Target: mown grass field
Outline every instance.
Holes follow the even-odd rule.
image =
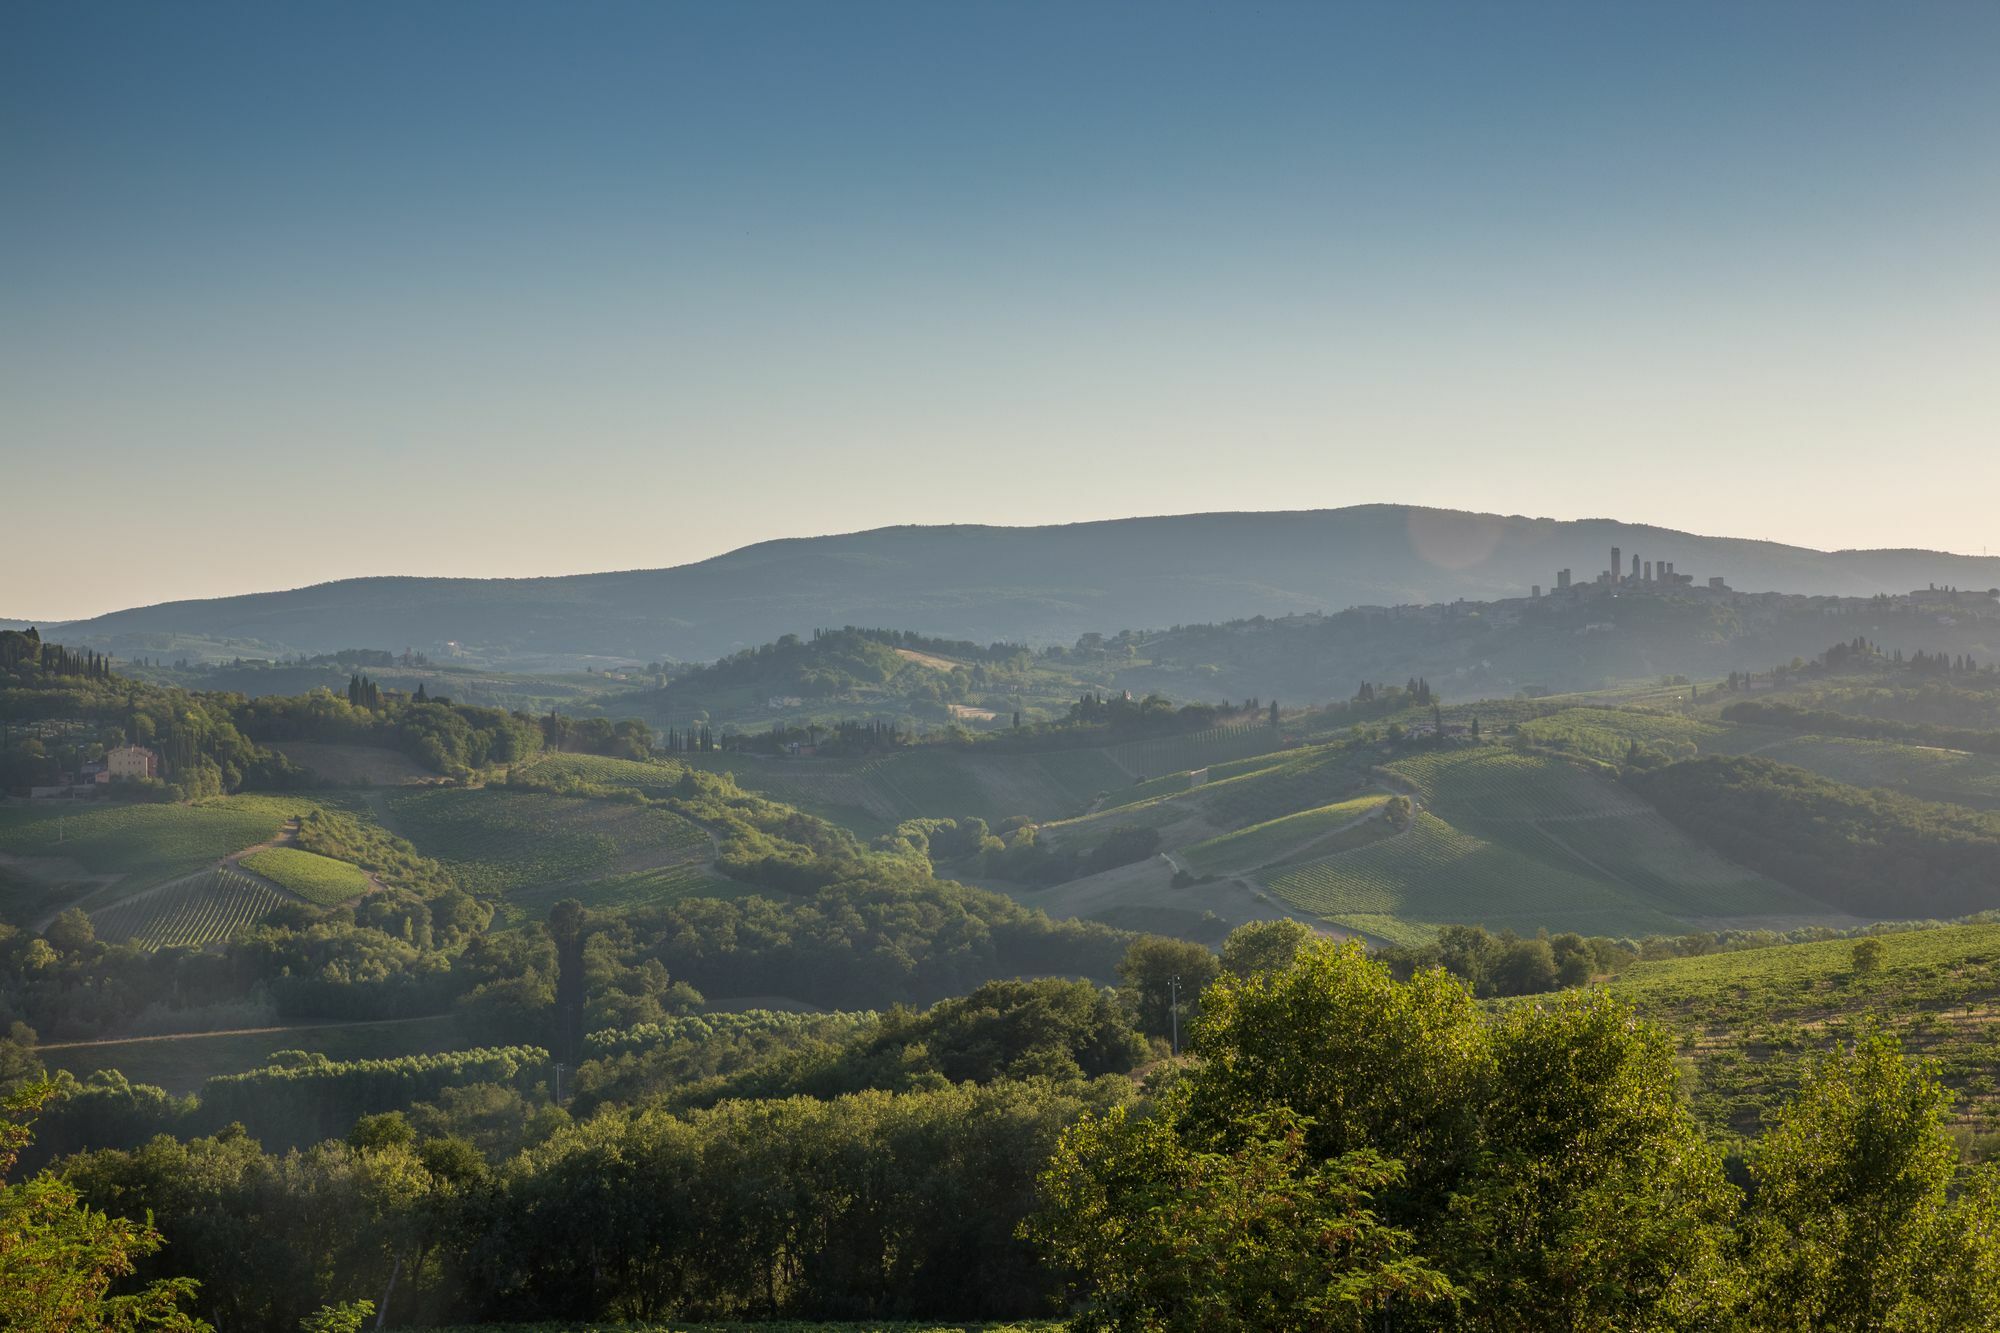
[[[322,1052],[336,1060],[381,1059],[449,1050],[464,1044],[451,1016],[393,1021],[317,1025],[195,1034],[40,1047],[36,1054],[51,1071],[66,1070],[79,1079],[98,1069],[119,1069],[134,1083],[152,1084],[178,1094],[194,1093],[208,1077],[262,1067],[280,1050]]]
[[[425,788],[399,789],[381,796],[387,825],[427,855],[445,863],[469,890],[503,896],[704,858],[710,843],[704,830],[661,807],[489,787],[476,789]]]
[[[99,938],[113,942],[128,942],[155,949],[173,946],[203,946],[229,937],[262,918],[286,900],[263,882],[221,866],[125,899],[91,913],[92,927]]]
[[[275,836],[288,819],[316,806],[345,807],[343,802],[316,797],[243,794],[180,805],[92,804],[55,811],[37,808],[0,808],[0,851],[24,857],[56,857],[74,861],[91,874],[121,874],[121,893],[174,879]]]
[[[1693,1097],[1705,1121],[1732,1134],[1754,1134],[1772,1107],[1796,1085],[1801,1062],[1811,1053],[1852,1035],[1863,1022],[1877,1021],[1900,1037],[1908,1051],[1934,1061],[1939,1075],[1958,1095],[1957,1120],[1966,1132],[1991,1134],[2000,1127],[2000,926],[1988,924],[1881,934],[1882,962],[1874,973],[1856,970],[1854,940],[1837,940],[1635,964],[1609,981],[1609,990],[1681,1031],[1693,1074]]]
[[[371,882],[366,872],[352,864],[293,847],[272,847],[240,857],[238,864],[307,901],[323,906],[333,906],[356,897],[370,890]]]

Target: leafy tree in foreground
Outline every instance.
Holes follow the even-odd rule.
[[[1194,1150],[1176,1133],[1170,1115],[1133,1120],[1121,1107],[1068,1133],[1042,1181],[1046,1204],[1027,1228],[1060,1262],[1088,1278],[1096,1305],[1072,1326],[1080,1330],[1299,1330],[1313,1333],[1363,1329],[1365,1317],[1395,1299],[1405,1307],[1451,1301],[1462,1294],[1446,1276],[1410,1254],[1411,1236],[1380,1221],[1371,1206],[1375,1193],[1399,1178],[1400,1166],[1366,1150],[1319,1162],[1306,1154],[1304,1124],[1283,1107],[1250,1120],[1241,1145],[1228,1152]]]
[[[1950,1196],[1959,1154],[1946,1129],[1951,1095],[1925,1071],[1906,1061],[1893,1040],[1877,1031],[1823,1057],[1807,1072],[1798,1095],[1754,1149],[1749,1163],[1757,1192],[1748,1240],[1755,1326],[1776,1330],[1983,1329],[2000,1328],[2000,1210],[1991,1169],[1976,1173],[1955,1202]]]
[[[1064,1138],[1031,1232],[1085,1278],[1102,1328],[1235,1327],[1308,1330],[1373,1327],[1509,1330],[1673,1330],[1723,1326],[1737,1301],[1728,1243],[1737,1199],[1680,1097],[1672,1039],[1605,995],[1574,995],[1493,1020],[1481,1013],[1462,984],[1436,968],[1401,982],[1357,945],[1314,944],[1282,972],[1222,977],[1203,997],[1188,1069],[1141,1126],[1114,1115],[1082,1122]]]
[[[21,1184],[0,1185],[0,1328],[66,1333],[105,1330],[166,1329],[189,1333],[209,1327],[187,1316],[179,1306],[194,1294],[194,1283],[182,1277],[156,1281],[127,1296],[109,1295],[113,1282],[134,1272],[135,1260],[161,1249],[165,1239],[151,1224],[111,1217],[82,1205],[74,1187],[45,1172]],[[0,1123],[0,1180],[13,1165],[31,1136],[25,1124]],[[38,1082],[9,1095],[3,1107],[10,1118],[33,1114],[50,1096],[50,1085]]]

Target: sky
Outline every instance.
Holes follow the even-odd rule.
[[[384,573],[513,576],[675,565],[763,539],[917,522],[1044,523],[1154,513],[1408,502],[1564,518],[1607,517],[1823,547],[2000,548],[2000,5],[1977,3],[1374,4],[830,3],[132,3],[20,0],[0,10],[0,616],[67,619],[140,604]]]

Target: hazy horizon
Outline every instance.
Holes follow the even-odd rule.
[[[0,149],[16,201],[0,219],[0,455],[16,554],[0,567],[0,615],[75,619],[125,607],[387,574],[513,577],[683,565],[758,541],[910,523],[1042,524],[1200,511],[1329,508],[1376,502],[1628,522],[1814,547],[1984,551],[2000,464],[2000,255],[2000,85],[1989,77],[2000,9],[1970,4],[1894,12],[1853,4],[1224,9],[1177,5],[281,8],[24,5],[0,19]]]

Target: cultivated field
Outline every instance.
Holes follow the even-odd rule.
[[[0,809],[0,851],[21,857],[53,857],[72,861],[94,875],[121,875],[117,890],[121,893],[177,878],[276,836],[287,820],[315,806],[339,803],[297,796],[237,795],[182,805],[91,804],[57,810],[19,807]]]
[[[491,787],[480,789],[407,788],[381,795],[386,824],[425,854],[445,863],[468,889],[503,896],[706,858],[710,840],[701,828],[660,807]]]
[[[305,900],[323,906],[333,906],[367,893],[373,885],[367,873],[353,864],[292,847],[274,847],[253,852],[240,858],[238,864]]]
[[[1881,740],[1805,735],[1773,728],[1742,726],[1703,744],[1703,749],[1720,753],[1747,754],[1803,768],[1840,783],[1883,789],[1918,799],[1963,805],[1986,810],[2000,810],[2000,756]]]
[[[557,901],[573,897],[595,911],[617,911],[662,905],[689,898],[737,898],[761,891],[746,884],[713,874],[701,863],[685,863],[578,882],[551,884],[514,891],[508,900],[530,919],[542,918]],[[777,896],[770,890],[760,890],[768,896]]]
[[[1633,744],[1660,747],[1673,753],[1678,746],[1699,747],[1726,733],[1727,728],[1678,714],[1607,708],[1571,708],[1519,724],[1519,734],[1533,744],[1551,746],[1607,762],[1621,761]]]
[[[1695,1103],[1706,1120],[1738,1134],[1756,1133],[1765,1114],[1795,1083],[1800,1062],[1807,1054],[1853,1034],[1864,1021],[1879,1020],[1913,1052],[1933,1060],[1943,1080],[1960,1095],[1956,1118],[1967,1131],[1992,1134],[2000,1124],[2000,925],[1972,925],[1879,935],[1884,952],[1875,972],[1856,970],[1853,940],[1837,940],[1635,964],[1611,980],[1610,990],[1682,1030],[1696,1076]]]
[[[1175,855],[1196,875],[1216,875],[1249,872],[1317,850],[1323,854],[1344,848],[1327,844],[1338,842],[1350,847],[1392,831],[1380,813],[1391,797],[1386,793],[1376,793],[1271,819],[1185,848]]]

